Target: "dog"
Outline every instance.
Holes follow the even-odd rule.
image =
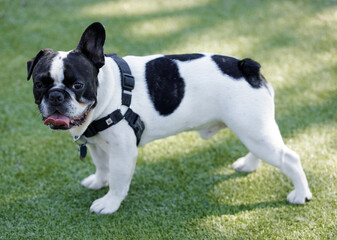
[[[239,60],[233,57],[216,54],[204,53],[173,55],[127,56],[122,59],[129,68],[133,76],[134,88],[128,91],[123,89],[122,72],[117,62],[111,57],[104,55],[105,29],[101,23],[95,22],[85,29],[76,49],[66,52],[43,49],[33,58],[27,62],[28,75],[27,80],[32,76],[34,98],[43,118],[44,123],[52,129],[69,130],[73,137],[86,143],[97,171],[80,182],[83,186],[90,189],[99,189],[109,185],[108,193],[91,204],[90,211],[102,214],[110,214],[116,212],[127,195],[137,159],[137,146],[187,130],[196,130],[202,138],[209,139],[217,132],[226,127],[230,128],[248,149],[249,153],[234,162],[232,168],[239,172],[251,172],[256,170],[261,160],[280,169],[293,182],[294,188],[287,197],[288,202],[295,204],[302,204],[311,199],[312,195],[298,155],[284,144],[274,116],[274,90],[260,72],[260,64],[250,59]],[[89,137],[83,135],[92,123],[107,116],[117,110],[121,117],[117,123]],[[126,112],[132,109],[142,130],[138,131],[126,117]],[[121,96],[129,96],[132,101],[125,105],[121,100]]]

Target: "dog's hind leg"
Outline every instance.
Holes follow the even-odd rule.
[[[241,127],[240,131],[234,131],[236,134],[250,151],[248,155],[241,160],[240,159],[234,164],[234,168],[237,170],[245,169],[249,167],[253,168],[258,165],[258,158],[269,164],[270,164],[278,168],[287,176],[291,179],[295,188],[288,196],[287,199],[290,203],[297,204],[302,204],[311,199],[312,195],[310,191],[306,177],[301,164],[299,156],[294,152],[284,145],[282,138],[277,125],[275,121],[262,121],[254,128],[254,132],[244,128],[248,125],[243,123],[243,130]],[[238,165],[243,161],[242,168]]]

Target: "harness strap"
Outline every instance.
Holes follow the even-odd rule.
[[[123,116],[119,108],[108,115],[98,120],[93,121],[86,130],[83,135],[86,137],[90,137],[95,136],[99,132],[104,130],[118,123],[123,119],[127,121],[130,127],[134,130],[137,140],[137,145],[139,144],[142,134],[145,128],[145,126],[139,115],[129,108]],[[121,75],[122,97],[121,95],[122,104],[130,108],[132,96],[132,91],[134,88],[135,83],[134,78],[128,65],[126,61],[115,54],[107,54],[106,56],[112,58],[117,64],[119,68]]]
[[[110,54],[106,54],[107,57],[111,57],[117,64],[120,70],[121,76],[122,96],[122,105],[124,105],[128,107],[131,105],[132,91],[134,88],[135,83],[134,78],[128,65],[125,60],[119,57],[114,53]]]
[[[139,115],[134,112],[133,111],[130,107],[125,114],[124,117],[130,126],[134,131],[137,139],[137,145],[139,144],[142,134],[145,128],[145,126]]]
[[[83,135],[86,137],[91,137],[95,135],[99,132],[104,130],[109,127],[116,124],[124,118],[124,117],[119,109],[116,110],[108,115],[98,120],[94,121],[90,124],[86,130]]]

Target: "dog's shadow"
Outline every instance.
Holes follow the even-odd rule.
[[[280,207],[288,204],[285,199],[287,189],[286,186],[280,186],[284,191],[280,193],[267,180],[261,179],[250,181],[248,178],[250,174],[236,172],[230,168],[231,163],[237,158],[242,156],[242,152],[247,152],[239,140],[224,130],[228,137],[222,138],[222,132],[218,138],[208,145],[205,141],[206,146],[199,149],[193,149],[187,153],[173,153],[170,156],[165,153],[156,160],[141,159],[137,165],[127,198],[123,202],[119,210],[114,214],[123,215],[148,215],[162,217],[168,216],[173,220],[178,216],[182,216],[193,218],[201,218],[206,216],[219,215],[232,215],[240,212],[252,210],[258,208],[271,208]],[[109,189],[106,188],[98,191],[86,190],[79,194],[88,194],[91,201],[103,196]],[[252,194],[252,188],[262,192],[269,191],[263,199],[249,199],[249,195]],[[250,189],[246,195],[247,185]],[[268,194],[273,195],[273,198],[269,198]],[[265,183],[268,189],[263,189]],[[168,144],[173,143],[168,139]]]

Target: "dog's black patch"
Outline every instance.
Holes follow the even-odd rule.
[[[150,96],[156,110],[162,115],[166,116],[174,112],[181,102],[184,96],[185,86],[184,79],[180,76],[177,64],[173,60],[169,58],[164,56],[164,57],[157,58],[150,61],[146,65],[146,79]]]
[[[238,59],[231,57],[219,55],[213,55],[212,58],[212,60],[216,63],[219,68],[223,73],[232,77],[236,79],[243,77],[243,75],[239,68],[239,64],[238,66],[239,61]]]
[[[50,75],[50,70],[52,62],[54,58],[57,54],[57,52],[48,52],[47,54],[42,56],[38,61],[34,67],[32,75],[33,75],[33,84],[34,82],[33,92],[36,104],[40,104],[44,95],[46,94],[53,85],[53,80]]]
[[[262,75],[260,73],[260,64],[252,60],[247,58],[248,59],[239,60],[235,58],[226,56],[218,55],[214,55],[213,54],[212,59],[223,73],[224,74],[228,75],[235,79],[240,79],[238,78],[244,77],[247,82],[254,88],[259,88],[263,85],[264,85],[266,81]]]
[[[90,61],[80,52],[75,50],[69,53],[65,59],[63,59],[64,65],[64,77],[63,84],[73,91],[75,94],[76,100],[80,102],[84,99],[95,103],[93,107],[96,105],[97,96],[98,78],[97,80],[98,71],[94,64]],[[71,88],[75,82],[83,85],[83,87],[79,89]]]
[[[166,57],[173,60],[185,61],[189,61],[197,59],[204,57],[204,55],[203,54],[195,53],[193,54],[188,54],[172,55],[165,55],[165,57]]]

